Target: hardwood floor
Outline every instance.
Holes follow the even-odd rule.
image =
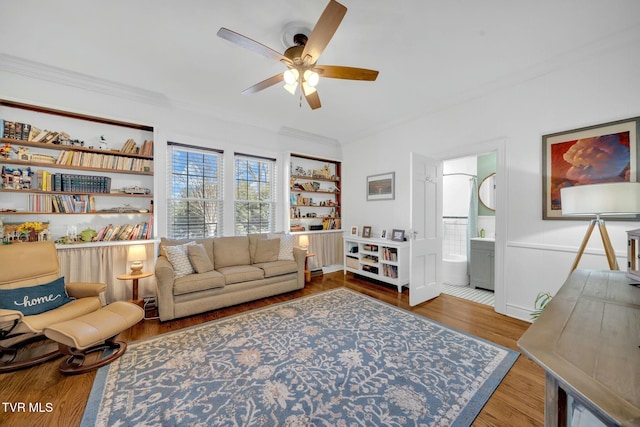
[[[398,294],[397,288],[361,279],[350,274],[344,276],[342,272],[338,272],[316,277],[301,290],[191,317],[162,323],[157,320],[144,320],[119,337],[129,342],[217,319],[275,303],[344,286],[474,335],[518,351],[516,342],[528,327],[528,323],[495,313],[491,307],[443,294],[439,297],[415,307],[408,306],[408,290]],[[0,375],[0,426],[79,426],[96,372],[73,376],[65,376],[56,371],[60,358],[29,369]],[[473,426],[543,426],[544,388],[544,371],[525,356],[521,355],[474,422]],[[25,404],[25,410],[16,410],[21,402]]]

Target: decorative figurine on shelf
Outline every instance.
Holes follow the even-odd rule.
[[[0,156],[1,156],[6,159],[8,158],[11,151],[12,151],[11,146],[9,143],[5,143],[5,145],[1,148],[0,149]]]
[[[17,158],[22,161],[30,161],[32,157],[30,152],[28,148],[24,147],[19,147],[18,151],[17,152]]]
[[[21,170],[20,185],[20,189],[31,189],[32,181],[31,175],[32,175],[30,168],[26,168]]]
[[[99,149],[104,150],[108,150],[108,146],[106,138],[102,135],[100,136],[99,145]]]

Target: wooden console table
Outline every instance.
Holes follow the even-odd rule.
[[[571,407],[566,404],[568,396],[589,411],[605,425],[620,426],[640,426],[640,288],[629,284],[633,282],[620,271],[575,270],[570,276],[539,318],[518,341],[519,348],[546,371],[545,426],[570,426]]]

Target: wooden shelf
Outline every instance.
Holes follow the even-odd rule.
[[[149,215],[149,212],[114,212],[110,211],[104,212],[105,211],[87,212],[46,212],[24,211],[11,212],[9,211],[1,211],[0,215]]]
[[[298,220],[315,220],[334,219],[341,219],[338,217],[322,216],[319,216],[315,217],[292,217],[289,219],[293,221]]]
[[[115,197],[130,197],[153,198],[153,194],[138,194],[116,193],[87,192],[63,192],[57,191],[35,190],[27,190],[5,189],[0,189],[0,192],[24,193],[39,194],[46,194],[69,195],[81,195]]]
[[[64,165],[53,163],[23,161],[16,159],[6,159],[0,158],[0,163],[28,166],[35,166],[59,169],[77,170],[110,173],[133,174],[153,176],[154,172],[152,171],[147,172],[143,171],[137,171],[121,169],[115,169],[97,168],[68,165]]]
[[[123,157],[153,160],[153,156],[147,156],[131,153],[125,153],[115,150],[104,150],[87,148],[80,146],[74,146],[58,144],[37,142],[23,140],[4,138],[0,138],[0,143],[8,143],[13,145],[17,145],[45,149],[50,150],[83,152],[118,156]]]
[[[307,176],[292,175],[290,178],[293,179],[297,179],[312,180],[330,182],[340,182],[340,179],[332,179]]]
[[[315,191],[308,191],[304,190],[290,189],[291,192],[298,193],[310,193],[329,194],[339,194],[339,192],[329,191],[319,191],[321,190]]]
[[[297,204],[295,205],[291,205],[291,207],[299,207],[318,208],[338,208],[341,206],[337,205],[328,206],[312,205],[306,205],[302,204],[298,205]]]
[[[323,228],[322,232],[340,230],[342,222],[341,201],[341,162],[339,161],[298,154],[291,154],[290,159],[291,167],[289,181],[288,205],[289,209],[289,230],[295,222],[307,224],[314,220],[322,221]],[[319,209],[322,214],[315,217],[307,217],[303,214]],[[324,173],[321,175],[313,175],[315,171]]]

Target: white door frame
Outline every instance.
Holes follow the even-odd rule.
[[[495,216],[496,226],[495,249],[495,312],[502,314],[506,314],[507,289],[505,283],[506,268],[507,226],[507,199],[508,171],[506,165],[506,138],[498,138],[482,142],[465,145],[432,157],[443,161],[483,154],[491,152],[496,152],[496,207]]]

